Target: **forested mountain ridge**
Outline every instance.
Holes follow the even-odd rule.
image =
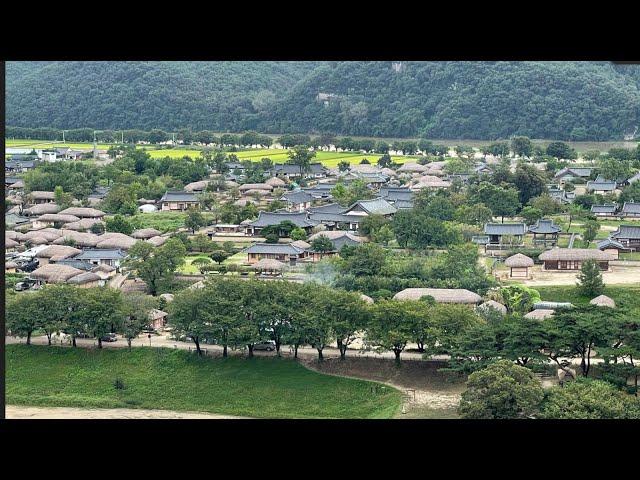
[[[6,122],[8,126],[75,128],[87,127],[116,129],[129,128],[173,130],[186,127],[194,130],[239,131],[252,129],[266,133],[330,133],[359,136],[495,139],[521,135],[537,138],[569,140],[597,140],[620,139],[640,124],[640,70],[637,66],[592,62],[379,62],[43,62],[7,63],[6,100]]]

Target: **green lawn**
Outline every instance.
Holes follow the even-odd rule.
[[[179,228],[183,228],[185,226],[186,212],[157,211],[159,212],[145,213],[138,213],[132,217],[127,218],[136,222],[136,228],[153,228],[165,232],[175,231]],[[211,213],[203,212],[203,216],[207,219],[214,217]]]
[[[579,294],[575,286],[537,286],[533,288],[539,291],[543,301],[566,302],[570,302],[576,305],[581,304],[587,304],[592,299],[589,297],[585,297]],[[610,297],[615,301],[617,306],[638,310],[640,313],[640,285],[626,285],[624,286],[606,286],[604,294]]]
[[[392,418],[401,406],[401,392],[378,383],[325,375],[309,370],[292,360],[271,357],[249,359],[238,357],[224,359],[200,358],[183,350],[134,348],[131,352],[126,349],[89,349],[17,345],[6,345],[6,403],[37,406],[62,406],[94,408],[139,408],[205,412],[261,418]],[[124,383],[124,389],[115,389],[114,382],[118,379]]]

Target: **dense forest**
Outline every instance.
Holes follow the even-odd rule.
[[[523,135],[535,138],[570,140],[599,140],[620,139],[640,125],[640,67],[631,65],[615,65],[603,62],[121,62],[8,62],[6,68],[6,122],[8,126],[37,127],[118,129],[162,129],[170,131],[182,128],[235,132],[255,130],[265,133],[332,133],[337,135],[479,139],[491,140]]]

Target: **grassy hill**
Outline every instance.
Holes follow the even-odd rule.
[[[200,358],[182,350],[134,348],[131,352],[126,349],[108,349],[104,350],[20,345],[6,345],[6,403],[37,406],[61,406],[95,408],[140,408],[206,412],[260,418],[390,418],[397,412],[402,397],[399,391],[377,383],[325,375],[309,370],[292,360],[273,358]],[[126,388],[117,390],[113,383],[120,379]]]
[[[615,65],[605,62],[403,62],[397,71],[390,62],[6,62],[6,123],[10,126],[33,127],[120,129],[130,128],[175,130],[181,128],[196,130],[229,131],[256,130],[266,133],[334,133],[338,135],[456,139],[494,139],[520,135],[538,138],[584,141],[620,139],[640,124],[640,68],[632,65]],[[320,92],[330,96],[327,102],[315,100]]]

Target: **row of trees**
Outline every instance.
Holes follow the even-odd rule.
[[[472,310],[460,305],[436,305],[431,301],[411,302],[383,300],[371,305],[366,303],[359,294],[312,283],[302,284],[233,279],[209,280],[202,289],[189,289],[178,293],[169,307],[171,323],[177,335],[183,335],[192,339],[199,353],[203,341],[223,346],[223,354],[227,355],[228,348],[246,348],[250,357],[253,353],[253,345],[258,341],[273,340],[278,356],[283,345],[291,345],[295,357],[300,346],[309,345],[317,350],[319,360],[323,360],[323,349],[335,342],[344,360],[349,346],[363,333],[366,346],[379,351],[393,351],[398,362],[408,343],[416,342],[422,351],[433,345],[450,345],[452,337],[479,319]]]
[[[84,289],[68,285],[48,285],[37,291],[20,295],[11,295],[6,301],[6,326],[12,335],[26,337],[26,343],[30,345],[33,332],[39,330],[45,332],[50,346],[54,335],[63,333],[71,337],[72,345],[76,347],[76,338],[84,336],[97,338],[98,347],[102,348],[102,337],[111,332],[120,333],[126,338],[130,348],[132,339],[136,338],[149,324],[149,312],[158,306],[158,302],[146,295],[133,293],[123,294],[117,290],[101,287]]]

